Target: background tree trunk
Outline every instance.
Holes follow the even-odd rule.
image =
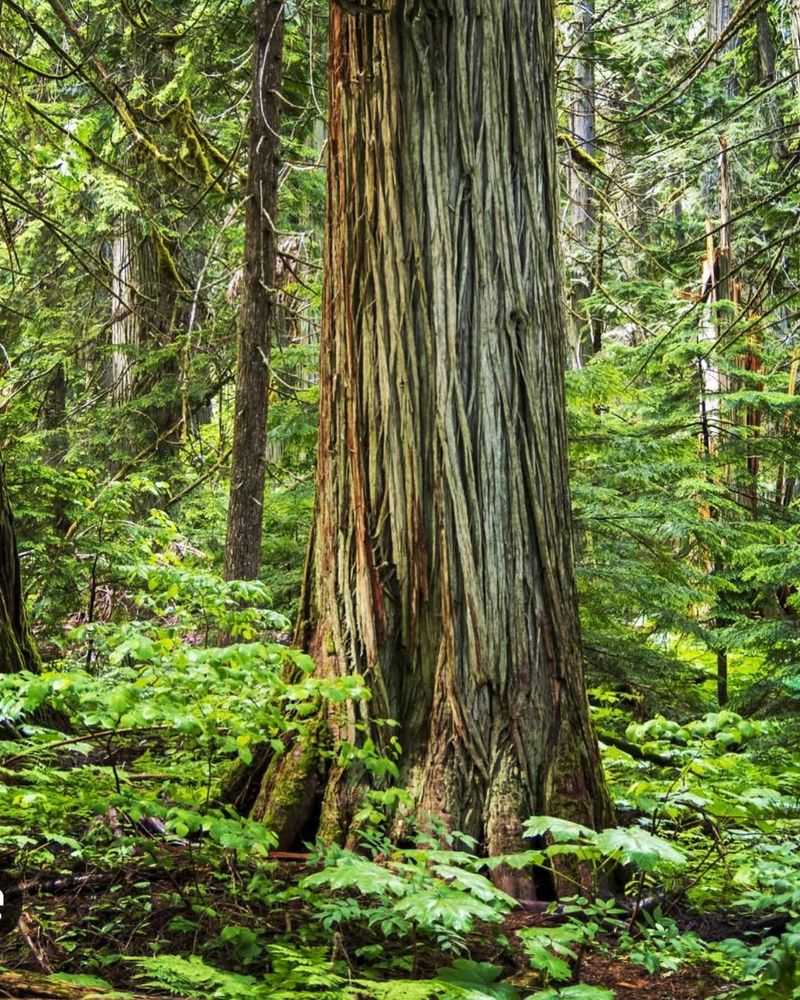
[[[133,257],[135,237],[132,232],[131,220],[124,215],[119,222],[120,228],[112,243],[111,361],[110,372],[112,398],[117,404],[127,403],[133,395],[134,381],[135,352],[139,345],[139,333],[136,310],[134,262]]]
[[[596,338],[591,318],[586,311],[584,300],[593,292],[594,246],[594,234],[596,227],[596,208],[592,184],[585,167],[580,165],[574,157],[569,157],[568,186],[570,236],[573,243],[571,273],[569,339],[569,362],[575,367],[580,367],[584,356],[599,346],[599,329]],[[594,16],[594,0],[578,0],[575,6],[575,28],[570,50],[574,70],[572,95],[569,108],[569,127],[572,141],[588,156],[594,157],[596,153],[594,56],[591,48]]]
[[[455,0],[448,14],[430,0],[399,0],[388,16],[352,17],[333,5],[330,24],[329,176],[316,525],[300,633],[324,676],[362,673],[374,695],[330,719],[335,737],[359,744],[363,726],[380,747],[388,742],[376,719],[396,719],[404,753],[401,774],[421,810],[472,836],[492,855],[520,848],[523,819],[546,810],[601,826],[610,813],[584,687],[573,569],[563,384],[565,328],[558,249],[554,107],[554,29],[548,0],[488,0],[477,14],[469,0]],[[319,779],[302,753],[269,770],[256,811],[267,822],[283,819],[284,844],[307,822]],[[333,766],[325,782],[319,831],[325,839],[347,836],[365,778]]]
[[[266,468],[266,429],[269,371],[270,333],[275,305],[274,283],[277,235],[276,228],[278,189],[280,95],[283,37],[283,2],[257,0],[255,11],[256,39],[253,60],[247,207],[245,225],[245,258],[239,335],[230,495],[225,560],[226,579],[255,579],[258,575],[261,562],[261,539]]]
[[[707,12],[707,34],[709,42],[716,42],[721,36],[727,27],[736,9],[736,5],[733,0],[709,0]],[[726,79],[725,85],[727,97],[734,97],[738,90],[738,81],[735,73],[732,68]],[[732,51],[739,43],[738,37],[733,37],[723,45],[721,52],[726,53]]]
[[[773,29],[768,8],[766,6],[756,11],[757,41],[760,83],[766,87],[776,81],[776,49]],[[782,162],[789,156],[785,140],[784,118],[775,91],[762,98],[764,122],[767,129],[773,133],[770,143],[773,156],[777,162]]]
[[[179,395],[178,332],[181,327],[187,291],[179,273],[176,261],[177,240],[165,237],[154,223],[144,232],[138,232],[132,216],[123,216],[112,245],[111,355],[109,377],[112,401],[118,406],[129,408],[121,424],[124,450],[135,453],[148,444],[158,459],[168,458],[180,439],[181,407]]]
[[[21,583],[20,565],[13,518],[6,490],[4,471],[0,465],[0,673],[10,673],[22,670],[39,670],[40,661],[28,628]]]
[[[792,52],[792,62],[795,70],[798,74],[794,80],[794,88],[796,92],[800,92],[800,0],[792,0],[790,7],[791,42]]]

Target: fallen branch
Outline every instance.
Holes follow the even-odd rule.
[[[9,767],[31,755],[75,744],[122,735],[141,734],[165,730],[171,727],[164,725],[156,725],[147,727],[106,730],[88,733],[67,739],[38,744],[8,758],[2,762],[2,767]]]
[[[673,756],[645,750],[636,744],[604,731],[598,731],[597,735],[600,741],[623,751],[636,760],[641,760],[657,764],[661,766],[675,766],[679,763]]]

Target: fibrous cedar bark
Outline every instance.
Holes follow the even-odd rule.
[[[477,838],[491,855],[520,848],[523,819],[548,810],[596,826],[609,818],[609,807],[584,687],[572,557],[563,384],[565,329],[558,246],[554,128],[554,28],[549,0],[448,0],[395,0],[388,13],[354,16],[333,5],[330,18],[329,174],[316,519],[300,632],[322,675],[363,674],[373,696],[328,719],[335,738],[360,743],[364,729],[382,746],[381,718],[399,721],[403,781],[414,794],[419,810]],[[277,826],[284,846],[301,832],[320,788],[322,837],[347,837],[365,777],[333,766],[323,779],[303,753],[290,753],[268,771],[255,813]]]
[[[0,673],[10,673],[22,670],[38,670],[40,666],[38,654],[28,628],[21,581],[20,565],[13,517],[6,489],[4,470],[0,464]]]
[[[275,309],[274,283],[277,233],[275,228],[278,191],[280,95],[283,37],[283,2],[257,0],[255,7],[255,44],[253,53],[247,200],[245,224],[245,256],[239,328],[231,480],[224,573],[227,579],[252,579],[258,576],[261,560],[261,540],[266,463],[266,425],[269,377],[268,360],[271,328]]]

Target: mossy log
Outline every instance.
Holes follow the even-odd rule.
[[[82,985],[59,980],[52,977],[25,971],[0,971],[0,995],[18,1000],[161,1000],[158,996],[151,994],[136,994],[93,986]],[[172,996],[170,1000],[181,1000]]]

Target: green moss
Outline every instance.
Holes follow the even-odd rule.
[[[160,267],[167,271],[172,279],[176,287],[182,291],[188,292],[180,276],[174,259],[167,246],[162,234],[157,226],[152,227],[152,234]]]
[[[0,624],[0,673],[13,673],[25,670],[39,672],[41,668],[41,661],[26,627],[23,623],[22,635],[18,637],[10,623],[6,622]]]
[[[319,729],[314,728],[286,754],[272,759],[264,775],[251,815],[277,834],[279,846],[284,849],[294,846],[313,810],[321,789],[324,770],[322,754],[318,737]]]

